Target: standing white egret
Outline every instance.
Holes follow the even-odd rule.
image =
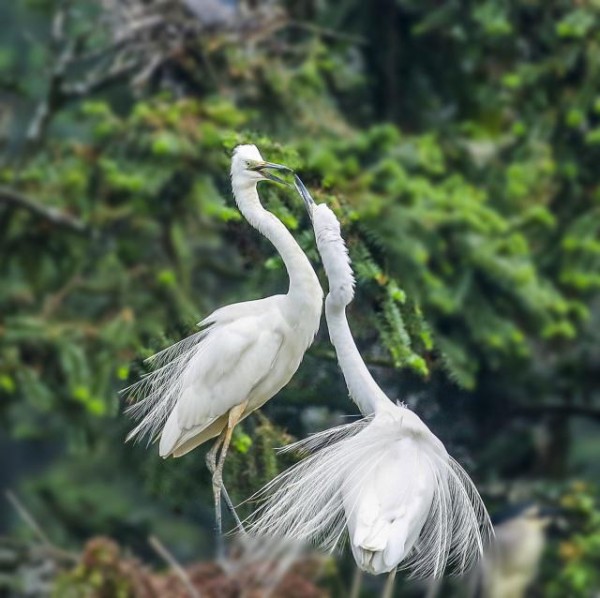
[[[202,330],[150,359],[155,370],[131,388],[130,394],[143,399],[128,410],[141,420],[127,438],[146,436],[153,441],[160,435],[159,452],[162,457],[180,457],[211,438],[219,436],[206,458],[213,477],[217,530],[221,536],[221,493],[223,489],[222,469],[235,425],[271,398],[290,381],[318,330],[322,309],[323,293],[317,277],[307,257],[279,219],[261,206],[256,183],[266,179],[283,182],[267,171],[271,169],[290,170],[284,166],[265,162],[254,145],[242,145],[235,149],[232,160],[231,177],[233,192],[238,207],[248,222],[271,241],[283,259],[289,278],[288,293],[219,308],[199,324]]]
[[[266,499],[252,520],[252,531],[259,536],[303,542],[311,541],[327,549],[335,549],[347,529],[353,554],[359,568],[373,574],[394,573],[398,567],[406,568],[415,576],[440,576],[448,563],[463,571],[481,554],[485,537],[491,530],[486,510],[468,475],[448,454],[443,444],[416,414],[403,405],[393,403],[373,379],[356,346],[344,311],[354,296],[354,279],[346,247],[340,233],[340,225],[332,211],[323,204],[316,205],[298,178],[296,182],[312,220],[317,244],[329,282],[329,291],[325,302],[326,316],[330,337],[351,396],[366,417],[358,422],[323,432],[286,448],[306,450],[310,455],[275,479],[259,495]]]

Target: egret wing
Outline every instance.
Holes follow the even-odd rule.
[[[284,333],[280,320],[273,314],[256,317],[247,317],[217,328],[211,331],[202,348],[190,361],[182,375],[180,395],[175,408],[168,418],[161,437],[159,452],[162,456],[166,456],[213,424],[219,418],[226,415],[231,408],[244,403],[255,388],[270,373],[283,345]]]
[[[189,386],[195,382],[193,373],[204,366],[204,370],[214,369],[212,360],[218,357],[226,361],[236,363],[236,351],[244,351],[244,339],[235,339],[230,333],[237,330],[240,335],[251,334],[252,323],[264,318],[267,322],[256,329],[276,331],[276,325],[283,325],[279,307],[281,296],[274,296],[268,298],[235,304],[218,309],[200,323],[201,330],[146,360],[153,367],[153,371],[124,391],[132,403],[127,412],[139,421],[135,428],[128,434],[128,439],[147,437],[150,442],[157,439]],[[234,339],[227,343],[227,335]],[[171,427],[177,422],[175,417],[175,422],[171,419]],[[239,329],[234,327],[241,322]],[[198,378],[202,378],[200,370]]]

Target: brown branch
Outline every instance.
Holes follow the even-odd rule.
[[[56,226],[69,229],[76,232],[81,233],[87,230],[87,226],[84,222],[69,214],[52,207],[45,206],[23,195],[16,190],[4,187],[0,187],[0,205],[3,203],[11,207],[23,209],[40,218]]]
[[[197,589],[193,586],[187,573],[184,569],[156,536],[150,536],[147,541],[153,549],[171,568],[183,584],[192,598],[201,598],[201,596]]]
[[[76,274],[68,280],[59,290],[52,294],[47,295],[43,303],[40,320],[47,321],[61,305],[71,292],[81,284],[82,280],[80,274]]]

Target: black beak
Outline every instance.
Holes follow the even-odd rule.
[[[278,183],[282,184],[286,186],[291,187],[291,185],[286,181],[267,171],[270,170],[275,170],[284,171],[290,173],[294,172],[289,167],[282,165],[274,163],[266,162],[259,162],[249,168],[249,170],[257,171],[261,173],[265,178]]]
[[[308,213],[312,221],[312,213],[313,209],[316,204],[300,178],[295,173],[294,178],[294,182],[296,189],[302,198],[305,204]]]

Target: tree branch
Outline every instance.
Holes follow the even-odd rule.
[[[133,73],[134,69],[138,66],[136,61],[132,60],[121,64],[115,63],[110,69],[102,73],[96,73],[84,80],[79,82],[64,84],[61,88],[60,92],[64,103],[69,101],[87,96],[107,88],[112,84],[126,78]]]
[[[43,549],[50,554],[62,560],[66,560],[72,562],[77,562],[79,557],[54,545],[35,519],[13,492],[6,490],[5,497],[21,518],[33,532],[36,537],[41,541]]]
[[[313,23],[303,21],[293,20],[289,19],[287,25],[289,27],[308,31],[324,37],[346,41],[356,45],[367,45],[367,40],[360,35],[350,34],[329,28],[317,25]]]
[[[393,362],[387,359],[367,356],[363,358],[364,362],[368,365],[391,369],[399,369]],[[319,349],[309,349],[308,353],[314,357],[331,361],[337,362],[337,358],[334,351]]]
[[[150,536],[148,539],[148,543],[153,549],[171,568],[185,587],[191,598],[200,598],[200,594],[194,587],[186,571],[160,541],[156,536]]]
[[[0,205],[3,203],[9,206],[23,209],[55,226],[69,229],[76,232],[81,233],[87,230],[87,225],[82,221],[77,218],[55,208],[42,205],[12,189],[4,187],[0,187]]]
[[[549,403],[545,404],[541,404],[525,406],[520,406],[515,408],[515,412],[519,414],[533,416],[547,413],[560,415],[585,417],[600,421],[600,408],[592,406],[564,404],[565,403]]]

